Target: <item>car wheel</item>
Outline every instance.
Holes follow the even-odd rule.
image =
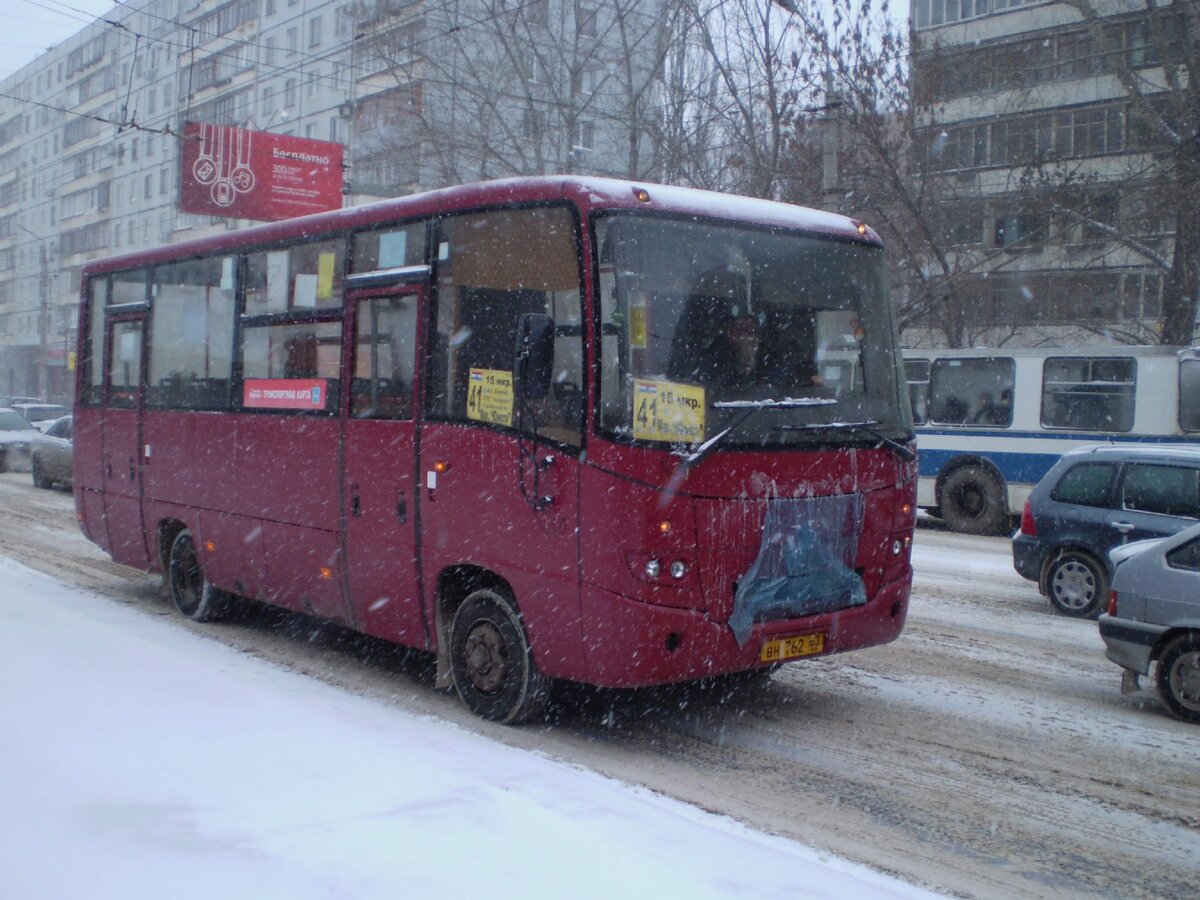
[[[199,622],[216,620],[226,615],[232,597],[225,592],[215,588],[202,573],[191,532],[185,529],[177,535],[171,546],[168,568],[168,578],[172,601],[180,614],[189,619]]]
[[[1190,633],[1177,637],[1165,646],[1158,660],[1157,680],[1160,696],[1168,709],[1174,716],[1189,722],[1200,723],[1200,634]]]
[[[32,481],[34,486],[41,489],[47,489],[51,487],[52,483],[44,474],[40,463],[37,457],[34,457],[31,462]]]
[[[1086,618],[1095,616],[1107,598],[1107,576],[1102,566],[1094,557],[1082,552],[1070,551],[1062,553],[1053,560],[1048,570],[1046,579],[1047,593],[1051,603],[1058,612],[1071,617]]]
[[[1008,512],[1002,486],[991,472],[981,466],[964,466],[950,473],[943,484],[940,495],[939,504],[943,519],[954,531],[981,535],[1002,533],[1007,520]]]
[[[449,653],[454,684],[457,692],[467,707],[481,717],[508,724],[523,722],[539,714],[546,707],[550,692],[550,680],[537,670],[518,612],[510,598],[496,590],[482,589],[469,595],[455,612],[451,628]]]

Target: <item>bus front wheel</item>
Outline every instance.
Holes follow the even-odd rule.
[[[193,621],[202,622],[218,619],[226,613],[231,599],[229,595],[215,587],[202,573],[194,541],[189,530],[183,529],[175,538],[171,546],[168,567],[168,575],[171,597],[174,605],[181,615]]]
[[[485,588],[471,593],[456,610],[452,621],[449,654],[455,689],[467,707],[481,717],[507,724],[516,724],[537,716],[548,703],[550,682],[537,668],[519,616],[511,599],[496,590]]]
[[[1008,514],[1003,489],[993,474],[983,467],[967,465],[955,470],[946,479],[942,487],[939,506],[943,518],[953,530],[970,534],[997,534],[1003,531]]]

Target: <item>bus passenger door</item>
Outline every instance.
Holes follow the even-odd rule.
[[[101,460],[106,524],[112,558],[119,563],[145,569],[149,564],[143,522],[140,472],[141,432],[141,395],[145,318],[142,312],[109,317],[105,345],[105,378],[103,396],[104,409],[101,442]]]
[[[349,416],[343,432],[344,448],[345,555],[350,604],[357,627],[370,634],[418,648],[428,646],[420,595],[415,532],[415,429],[413,417],[417,322],[426,295],[423,285],[394,285],[353,290],[349,295],[353,310],[353,344],[345,370],[351,371]]]

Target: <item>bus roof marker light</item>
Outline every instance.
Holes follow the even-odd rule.
[[[645,188],[635,187],[633,190],[634,195],[639,202],[647,203],[651,200],[649,192]]]

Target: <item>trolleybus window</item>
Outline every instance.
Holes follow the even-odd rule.
[[[154,326],[150,334],[149,365],[146,402],[148,406],[171,409],[227,409],[232,369],[236,257],[226,256],[193,260],[155,269],[152,284]]]
[[[526,428],[568,445],[581,445],[582,393],[582,334],[579,297],[580,279],[576,231],[572,216],[565,207],[497,211],[453,217],[442,222],[438,246],[436,328],[431,357],[429,400],[432,415],[515,428],[517,421],[513,389],[513,364],[518,318],[524,313],[550,314],[555,322],[552,392],[526,418]]]
[[[1200,431],[1200,359],[1181,359],[1179,369],[1179,422],[1182,430],[1191,432]]]
[[[752,228],[614,214],[597,222],[597,244],[600,263],[601,425],[607,432],[638,441],[696,443],[709,439],[738,421],[737,433],[727,437],[729,445],[753,446],[830,440],[823,423],[873,421],[892,434],[908,433],[911,418],[899,391],[900,380],[882,253],[878,248]],[[769,415],[745,416],[746,405],[764,407],[781,400],[800,401],[774,405]]]
[[[1012,421],[1012,402],[1015,377],[1014,360],[1004,357],[939,359],[933,362],[930,393],[931,418],[937,422],[949,424],[966,424],[990,426],[1009,426]]]
[[[1136,362],[1131,358],[1058,357],[1046,359],[1044,364],[1042,402],[1042,425],[1046,427],[1101,431],[1128,431],[1133,427]]]
[[[918,359],[910,359],[904,363],[914,424],[924,424],[928,418],[928,404],[930,373],[930,360]]]

